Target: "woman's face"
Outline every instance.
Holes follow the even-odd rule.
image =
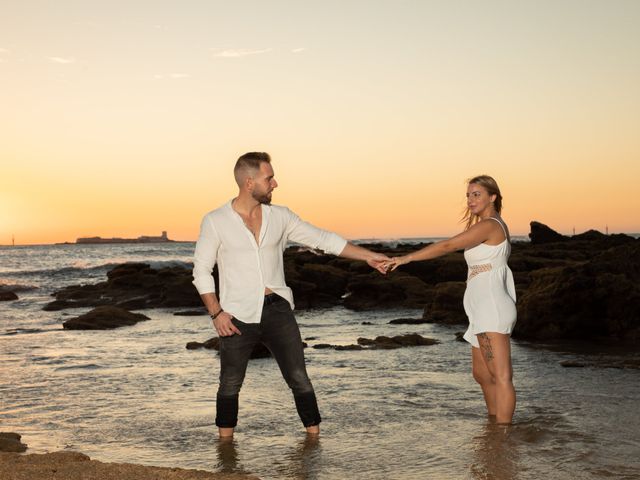
[[[496,195],[489,195],[488,191],[483,186],[473,183],[469,183],[467,190],[467,206],[472,214],[480,216],[491,214],[493,207],[493,201],[495,201]]]

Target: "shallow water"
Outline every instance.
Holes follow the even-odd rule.
[[[122,261],[187,262],[194,247],[190,244],[157,246],[82,246],[29,247],[25,252],[0,248],[0,283],[38,286],[33,290],[19,291],[20,301],[0,303],[0,430],[20,432],[33,453],[63,449],[79,450],[98,460],[254,473],[263,478],[342,478],[563,479],[640,478],[639,370],[561,367],[560,360],[589,358],[593,353],[575,353],[575,349],[556,345],[551,349],[513,341],[513,358],[518,402],[514,426],[503,427],[487,424],[481,394],[470,375],[470,346],[456,341],[454,333],[463,328],[434,325],[387,325],[389,319],[421,316],[419,311],[354,312],[341,308],[297,313],[303,337],[316,337],[307,343],[351,344],[358,338],[414,332],[441,340],[439,345],[384,351],[343,351],[306,349],[308,370],[315,387],[323,417],[322,436],[316,441],[306,438],[296,414],[292,398],[272,359],[251,360],[241,396],[240,421],[234,442],[219,443],[214,423],[218,360],[216,352],[185,349],[187,341],[203,341],[214,335],[207,317],[178,317],[168,310],[142,310],[152,320],[112,331],[62,331],[63,320],[84,311],[42,312],[52,290],[68,284],[103,280],[109,264]]]

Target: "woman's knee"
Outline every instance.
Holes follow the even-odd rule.
[[[495,383],[494,377],[487,371],[483,369],[477,368],[473,368],[472,373],[473,377],[478,384],[483,385],[491,385]]]

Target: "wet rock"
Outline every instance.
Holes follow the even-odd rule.
[[[167,267],[155,270],[145,263],[126,263],[115,267],[107,273],[107,281],[91,285],[69,286],[55,293],[56,300],[46,305],[44,309],[48,311],[54,311],[71,308],[109,305],[131,310],[151,308],[201,307],[202,302],[192,282],[191,269],[180,267]]]
[[[198,316],[207,315],[207,312],[204,310],[185,310],[187,311],[182,311],[174,312],[173,315],[176,316]]]
[[[432,300],[425,308],[423,314],[423,318],[435,323],[450,324],[463,324],[468,322],[468,321],[463,305],[463,299],[466,286],[466,282],[445,282],[439,284],[434,287]]]
[[[333,345],[325,343],[319,343],[321,344],[316,344],[312,346],[312,348],[317,349],[328,349],[336,347]]]
[[[147,320],[150,318],[141,314],[132,313],[117,307],[103,306],[94,309],[85,314],[66,321],[63,324],[64,329],[77,330],[97,330],[112,329],[120,327],[133,325],[141,321]]]
[[[21,442],[21,435],[11,432],[0,432],[0,452],[23,452],[27,450],[28,446]]]
[[[358,311],[385,308],[405,307],[410,308],[422,308],[431,298],[431,287],[419,278],[403,272],[395,272],[391,275],[385,276],[375,272],[364,275],[357,275],[352,277],[347,287],[349,294],[344,301],[345,307]]]
[[[338,345],[333,348],[337,351],[345,351],[358,350],[362,350],[365,348],[361,345],[352,344],[350,345]]]
[[[465,332],[455,332],[455,337],[456,341],[461,342],[465,342],[464,336]]]
[[[560,364],[561,366],[571,368],[582,368],[586,366],[586,364],[585,363],[572,360],[568,360],[564,361],[561,361]]]
[[[590,261],[564,267],[540,269],[531,273],[531,284],[518,300],[518,321],[514,330],[514,338],[541,339],[594,339],[600,337],[611,337],[633,341],[640,339],[640,242],[635,241],[605,251]]]
[[[362,323],[361,321],[361,325],[375,325],[371,322],[367,321],[363,321]]]
[[[219,337],[214,337],[202,343],[198,342],[189,342],[185,345],[187,349],[192,350],[203,348],[212,350],[219,351],[220,345],[220,341]],[[265,358],[271,357],[271,353],[266,346],[258,342],[252,351],[250,355],[250,359]],[[307,344],[302,344],[305,346]]]
[[[420,324],[431,323],[428,319],[424,318],[407,318],[405,319],[397,319],[391,320],[387,323],[390,324],[404,324],[413,325]]]
[[[412,334],[400,335],[392,337],[383,336],[379,336],[374,339],[358,338],[357,343],[363,346],[370,347],[370,349],[393,349],[414,346],[421,346],[438,344],[440,342],[434,339],[428,338],[415,333]]]
[[[0,301],[11,301],[16,300],[19,298],[18,297],[14,292],[10,291],[0,291]]]

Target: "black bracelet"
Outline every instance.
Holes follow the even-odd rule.
[[[210,314],[211,319],[214,320],[218,317],[218,315],[222,313],[223,311],[223,309],[220,309],[217,313],[213,314]]]

